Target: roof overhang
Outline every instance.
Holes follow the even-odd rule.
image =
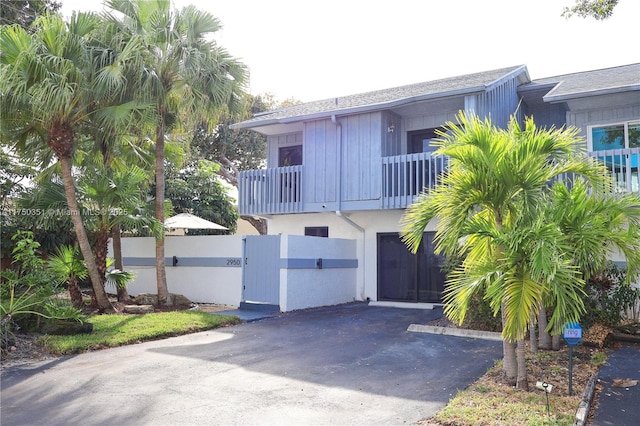
[[[231,129],[251,129],[266,134],[275,134],[266,128],[276,125],[284,125],[299,122],[325,119],[335,116],[342,116],[390,109],[412,103],[434,100],[459,96],[466,96],[484,93],[512,78],[518,77],[522,85],[531,81],[526,66],[521,65],[491,82],[464,88],[393,99],[388,101],[365,104],[351,107],[341,108],[337,104],[336,107],[317,112],[286,117],[277,117],[278,110],[262,113],[255,117],[265,116],[262,120],[249,120],[231,125]],[[273,119],[268,117],[274,115]]]
[[[640,91],[640,84],[636,84],[606,88],[596,90],[567,93],[557,95],[553,94],[561,87],[562,83],[555,86],[550,92],[543,96],[543,101],[551,103],[565,102],[570,100],[597,96],[631,92],[636,91]]]

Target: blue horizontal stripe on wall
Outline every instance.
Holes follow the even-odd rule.
[[[176,267],[186,266],[191,267],[242,267],[242,258],[238,257],[231,257],[227,258],[221,257],[183,257],[177,256],[178,263],[177,263]],[[122,259],[125,266],[155,266],[155,258],[149,257],[126,257]],[[164,264],[168,267],[173,267],[173,257],[167,257]]]
[[[242,258],[236,257],[225,258],[223,257],[183,257],[177,256],[178,263],[175,267],[242,267]],[[317,263],[318,259],[312,258],[292,258],[288,259],[280,259],[280,268],[285,269],[318,269]],[[322,269],[354,268],[358,267],[358,259],[332,259],[322,258]],[[155,258],[151,257],[126,257],[122,259],[125,266],[155,266]],[[173,257],[165,257],[165,265],[168,267],[173,267]]]
[[[288,259],[280,259],[280,269],[318,269],[317,263],[318,259],[312,258],[290,258]],[[332,259],[322,258],[322,269],[351,268],[358,268],[358,259]]]

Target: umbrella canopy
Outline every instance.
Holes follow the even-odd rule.
[[[169,218],[165,220],[164,224],[165,228],[199,229],[208,229],[227,230],[228,228],[218,224],[188,213],[181,213]]]

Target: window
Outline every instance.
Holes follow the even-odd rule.
[[[640,122],[624,122],[622,123],[612,124],[604,126],[596,126],[590,127],[589,135],[591,150],[596,151],[619,149],[635,148],[640,147]]]
[[[620,123],[614,123],[602,126],[588,126],[588,142],[590,151],[595,152],[598,159],[604,163],[614,179],[616,192],[637,192],[640,188],[640,177],[638,171],[640,156],[640,121],[629,121]]]
[[[407,138],[408,142],[408,148],[407,152],[410,153],[431,152],[436,150],[436,148],[430,145],[431,140],[436,137],[435,129],[427,129],[423,130],[408,132]]]
[[[281,147],[278,152],[279,160],[279,167],[285,167],[289,166],[302,165],[302,145],[295,145],[293,146]]]
[[[328,227],[324,226],[326,227],[305,227],[305,236],[309,236],[322,237],[328,238]]]

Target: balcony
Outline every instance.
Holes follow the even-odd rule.
[[[614,181],[613,191],[616,193],[640,192],[640,179],[638,166],[640,158],[640,147],[627,149],[618,149],[595,151],[589,152],[588,156],[596,158],[604,164],[607,168]]]
[[[418,195],[426,188],[434,188],[440,181],[440,177],[448,167],[448,157],[434,156],[429,152],[411,154],[387,157],[382,158],[382,209],[404,208],[413,203]]]
[[[302,187],[301,180],[303,165],[240,172],[239,181],[239,214],[244,215],[257,215],[302,212],[302,198],[301,191]]]
[[[302,183],[303,165],[241,172],[239,180],[239,211],[241,215],[262,215],[305,212],[305,207],[303,202]],[[381,158],[381,197],[377,209],[399,209],[408,207],[424,189],[433,188],[438,184],[443,173],[447,170],[449,162],[447,157],[433,156],[430,152],[385,157]],[[614,193],[640,192],[640,177],[638,171],[640,156],[640,148],[588,152],[588,156],[597,158],[605,164],[614,180]]]

